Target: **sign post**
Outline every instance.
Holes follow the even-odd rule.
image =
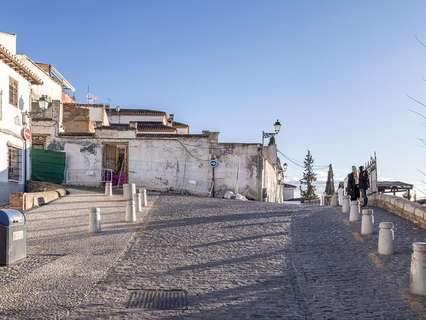
[[[211,159],[210,161],[210,165],[212,168],[212,185],[213,183],[212,192],[212,196],[214,199],[215,195],[215,168],[217,167],[218,163],[216,159]]]

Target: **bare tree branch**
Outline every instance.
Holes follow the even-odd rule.
[[[414,36],[418,43],[424,47],[426,47],[426,45],[423,41],[419,39],[417,35],[414,35]]]
[[[407,94],[407,97],[410,98],[410,99],[424,107],[426,107],[426,104],[422,102]]]
[[[426,115],[423,114],[414,110],[410,109],[409,110],[409,111],[421,117],[426,120]]]

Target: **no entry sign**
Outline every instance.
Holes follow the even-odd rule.
[[[27,141],[31,140],[31,130],[28,128],[24,128],[23,131],[22,135],[26,142]]]

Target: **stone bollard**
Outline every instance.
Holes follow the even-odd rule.
[[[135,183],[131,183],[129,188],[130,196],[132,196],[132,195],[137,193],[136,186],[136,184]]]
[[[338,206],[338,201],[337,194],[333,193],[333,195],[331,197],[331,206],[336,207]]]
[[[112,182],[106,182],[105,185],[105,195],[108,196],[112,196]]]
[[[426,296],[426,269],[425,271],[426,265],[426,242],[414,242],[413,245],[413,252],[411,258],[410,281],[410,291],[412,294]]]
[[[371,209],[364,209],[362,210],[361,227],[361,235],[369,235],[373,233],[373,229],[374,219],[373,210]]]
[[[343,205],[344,194],[344,190],[341,188],[339,188],[338,191],[338,205],[341,206]]]
[[[89,216],[89,232],[92,233],[96,233],[101,232],[101,223],[100,208],[91,208]]]
[[[147,207],[148,205],[147,194],[147,190],[144,188],[140,188],[139,191],[141,195],[142,193],[142,207]]]
[[[324,201],[325,197],[325,195],[326,194],[322,193],[320,195],[320,206],[324,206],[325,205]]]
[[[358,201],[354,200],[356,201],[351,201],[350,209],[349,222],[354,222],[359,220],[359,212]]]
[[[136,207],[135,202],[136,194],[134,194],[132,198],[128,199],[127,203],[125,219],[126,222],[132,222],[132,223],[136,222]]]
[[[139,192],[138,194],[137,192],[137,197],[136,201],[138,210],[138,212],[142,212],[142,200],[143,194]]]
[[[378,249],[378,253],[381,255],[391,255],[393,254],[394,226],[392,222],[381,222],[379,225],[379,230]]]
[[[342,209],[342,213],[349,213],[350,209],[350,196],[344,196],[343,198]]]
[[[123,198],[127,200],[131,199],[130,198],[129,188],[129,184],[123,184]]]

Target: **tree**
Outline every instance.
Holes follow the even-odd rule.
[[[332,195],[335,193],[334,180],[334,176],[332,166],[330,163],[329,167],[327,180],[326,184],[325,193],[328,195]]]
[[[308,152],[305,158],[304,162],[304,166],[305,168],[303,173],[303,177],[300,182],[300,187],[301,197],[305,200],[312,200],[317,199],[317,194],[316,196],[314,182],[317,180],[316,175],[313,170],[313,166],[314,160],[310,152],[310,150],[308,150]],[[306,190],[303,190],[302,186],[306,186]]]

